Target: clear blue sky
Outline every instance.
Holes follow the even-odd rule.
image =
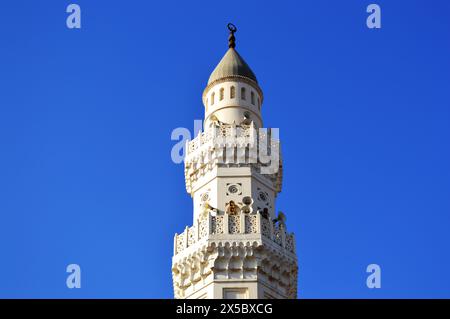
[[[279,127],[285,168],[283,189],[276,207],[286,213],[288,228],[296,233],[299,262],[299,298],[450,297],[450,1],[419,1],[198,1],[1,1],[0,10],[0,297],[112,298],[172,298],[171,263],[173,235],[192,223],[192,202],[184,187],[183,166],[171,163],[171,130],[178,126],[193,129],[193,120],[203,118],[201,95],[209,75],[227,49],[227,22],[238,25],[237,49],[254,70],[266,95],[263,111],[266,127]],[[65,7],[72,2],[82,6],[82,30],[67,30]],[[382,30],[366,29],[366,6],[373,2],[382,5]],[[382,269],[382,288],[374,291],[365,287],[367,264],[378,263]],[[82,289],[65,288],[67,264],[78,263],[82,270]]]

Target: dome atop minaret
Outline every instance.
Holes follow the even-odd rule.
[[[217,121],[222,123],[229,124],[234,123],[238,125],[253,122],[257,128],[262,127],[261,107],[263,100],[263,93],[258,83],[254,73],[249,66],[238,53],[235,48],[235,37],[236,27],[231,23],[227,25],[230,32],[228,39],[228,44],[229,48],[210,76],[206,87],[202,96],[202,100],[205,107],[205,118],[204,125],[207,127]]]
[[[258,82],[254,73],[245,61],[234,48],[229,48],[224,56],[214,70],[210,76],[208,81],[208,85],[215,81],[223,78],[232,77],[244,77],[252,80]]]

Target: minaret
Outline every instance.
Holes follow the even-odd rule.
[[[253,72],[236,50],[235,36],[236,26],[229,24],[229,49],[212,73],[203,94],[203,103],[205,108],[204,131],[186,144],[185,169],[186,189],[193,199],[193,225],[174,237],[174,255],[172,259],[172,273],[175,298],[200,299],[243,299],[248,298],[271,299],[297,298],[297,262],[294,235],[287,231],[285,214],[275,212],[275,201],[277,194],[281,191],[282,169],[279,142],[271,130],[264,130],[261,112],[263,93]]]

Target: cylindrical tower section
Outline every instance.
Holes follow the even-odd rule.
[[[205,115],[204,128],[209,127],[212,123],[217,122],[228,124],[236,123],[238,125],[242,123],[249,124],[252,120],[257,128],[262,127],[261,107],[263,99],[262,92],[257,83],[249,79],[242,77],[228,77],[213,82],[206,87],[203,94],[203,103],[205,107]]]

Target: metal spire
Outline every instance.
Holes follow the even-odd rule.
[[[234,34],[237,30],[236,26],[234,24],[230,23],[229,22],[227,26],[230,32],[228,40],[229,42],[229,48],[235,48],[236,44],[235,43],[235,38]]]

